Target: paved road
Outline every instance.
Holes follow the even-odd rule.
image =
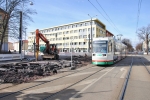
[[[74,70],[68,70],[63,73],[62,73],[48,77],[34,81],[35,82],[26,83],[15,86],[11,84],[4,84],[0,85],[0,100],[118,100],[119,98],[122,87],[126,78],[126,75],[129,69],[131,61],[132,61],[132,56],[128,56],[128,57],[119,62],[112,66],[106,67],[107,66],[100,67],[92,65],[91,64],[87,66]],[[134,56],[134,64],[133,68],[127,88],[124,100],[149,100],[150,96],[150,76],[140,62],[143,60],[147,65],[149,69],[150,68],[149,59],[150,57],[148,56],[143,57],[142,55],[138,56]],[[12,94],[10,96],[10,93],[14,93]]]

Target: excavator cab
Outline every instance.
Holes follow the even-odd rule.
[[[46,50],[46,47],[43,51],[43,53],[46,55],[54,55],[54,59],[59,59],[59,54],[58,56],[59,50],[57,49],[57,45],[55,44],[50,44],[49,47],[50,45],[50,49],[48,50]]]

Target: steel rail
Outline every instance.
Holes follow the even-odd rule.
[[[53,81],[66,77],[74,74],[78,72],[79,72],[89,69],[93,67],[93,64],[92,67],[81,69],[83,70],[79,70],[69,74],[56,78],[46,82],[44,82],[31,86],[28,87],[17,91],[15,92],[10,93],[2,96],[0,96],[0,99],[6,97],[20,92],[26,90],[39,86]],[[17,85],[18,85],[18,84],[17,83]],[[15,84],[15,86],[16,86],[16,85]],[[9,88],[9,87],[8,86],[8,88]],[[3,90],[3,89],[2,88],[2,90]]]
[[[101,71],[105,69],[106,67],[103,68],[93,73],[82,79],[74,83],[63,89],[62,89],[55,93],[46,97],[43,99],[41,100],[51,100],[49,99],[56,95],[60,93],[61,92],[62,92],[71,87],[83,81],[88,78]]]
[[[49,81],[40,83],[32,86],[26,87],[28,88],[21,89],[15,92],[11,93],[1,96],[0,95],[0,99],[3,98],[4,98],[11,95],[21,92],[25,90],[26,90],[39,86],[53,81],[66,77],[76,73],[79,72],[89,69],[93,67],[93,64],[92,67],[87,68],[80,70],[74,72],[60,77],[54,79]],[[55,95],[61,92],[62,91],[63,91],[68,88],[74,85],[75,85],[80,82],[95,74],[105,69],[107,67],[103,67],[105,68],[99,70],[92,74],[91,74],[85,78],[71,85],[66,88],[59,91],[54,94],[52,94],[52,95],[45,98],[46,99],[50,98]],[[3,90],[2,88],[1,90]]]
[[[123,87],[121,91],[121,96],[120,94],[119,100],[123,100],[124,98],[124,97],[128,83],[129,77],[132,69],[133,63],[133,58],[132,56],[132,61],[130,67],[130,68],[126,77],[126,79]]]
[[[145,67],[149,74],[150,74],[150,71],[147,67],[142,60],[141,61]]]

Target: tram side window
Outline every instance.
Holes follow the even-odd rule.
[[[108,51],[109,53],[112,52],[112,45],[111,41],[109,41],[108,46]]]

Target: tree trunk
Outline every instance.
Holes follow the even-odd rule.
[[[0,43],[0,54],[2,52],[2,48],[3,42],[5,35],[5,31],[3,31]]]

